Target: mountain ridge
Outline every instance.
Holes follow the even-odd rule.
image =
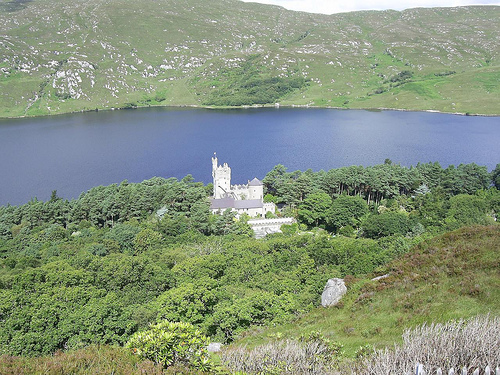
[[[183,1],[167,0],[137,4],[129,0],[54,2],[50,0],[0,2],[0,46],[4,51],[0,66],[0,117],[21,117],[93,110],[157,105],[168,106],[235,106],[270,105],[357,108],[382,108],[494,115],[499,115],[496,103],[500,98],[499,26],[500,6],[480,6],[449,8],[420,8],[401,11],[366,11],[328,15],[289,11],[281,7],[230,0],[218,0],[209,4],[196,0]]]

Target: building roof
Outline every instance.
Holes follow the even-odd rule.
[[[229,208],[240,209],[245,209],[262,208],[263,204],[262,200],[258,199],[248,200],[237,200],[231,197],[225,197],[227,198],[215,199],[211,199],[211,209],[219,209],[224,210]]]
[[[254,199],[250,200],[235,200],[235,208],[238,209],[263,208],[263,201],[259,199]]]
[[[255,178],[253,180],[249,182],[248,186],[262,186],[263,184],[259,179]]]

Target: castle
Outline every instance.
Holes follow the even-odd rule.
[[[244,185],[231,185],[231,169],[228,164],[218,165],[218,160],[215,152],[212,161],[213,193],[213,199],[211,199],[211,209],[212,213],[221,213],[227,209],[237,212],[237,217],[244,213],[252,217],[265,217],[267,212],[275,213],[276,208],[274,203],[264,203],[263,198],[263,183],[256,178]]]

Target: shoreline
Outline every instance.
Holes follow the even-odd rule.
[[[386,111],[415,112],[422,112],[453,115],[464,116],[491,117],[500,117],[500,113],[496,114],[487,114],[464,112],[448,112],[430,109],[408,109],[384,107],[349,108],[344,107],[322,106],[292,104],[282,105],[278,103],[274,104],[249,105],[239,106],[208,106],[192,104],[180,105],[156,105],[140,106],[129,108],[113,108],[93,109],[59,113],[33,116],[0,117],[0,120],[12,120],[30,118],[40,118],[73,114],[106,111],[131,110],[138,110],[148,108],[183,109],[190,109],[229,110],[266,108],[285,109],[301,108],[306,109],[323,109],[346,110]]]

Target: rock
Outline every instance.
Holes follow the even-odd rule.
[[[220,352],[221,350],[222,344],[220,343],[210,343],[207,348],[207,351],[210,352]]]
[[[370,280],[372,281],[376,281],[387,278],[388,276],[389,278],[389,274],[384,274],[386,275],[379,276],[372,279]]]
[[[348,291],[346,287],[343,279],[333,278],[334,279],[329,279],[325,287],[321,298],[322,302],[322,306],[326,307],[328,306],[332,306],[338,303],[343,295]]]

